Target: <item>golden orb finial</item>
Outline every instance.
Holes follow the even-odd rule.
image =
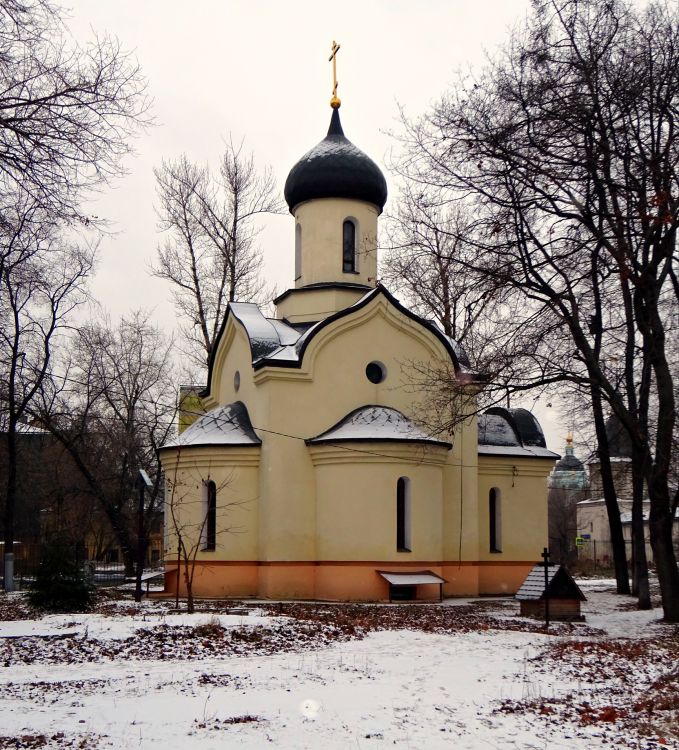
[[[573,437],[571,432],[569,431],[566,437],[566,442],[568,446],[572,445],[573,441]]]
[[[336,73],[336,55],[340,48],[340,44],[333,40],[331,50],[331,54],[328,61],[333,63],[333,90],[330,105],[333,109],[338,109],[341,105],[341,101],[337,95],[337,89],[338,83]]]

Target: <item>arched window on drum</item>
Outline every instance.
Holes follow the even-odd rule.
[[[357,248],[358,224],[356,220],[352,218],[346,218],[343,223],[343,229],[342,233],[343,239],[343,273],[356,273],[358,269]]]

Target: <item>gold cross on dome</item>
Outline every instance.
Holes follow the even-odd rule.
[[[333,39],[331,51],[331,56],[327,59],[333,63],[333,93],[330,102],[332,108],[335,109],[339,108],[341,104],[341,100],[337,97],[337,89],[338,83],[336,73],[336,59],[337,53],[340,49],[340,45],[335,41]]]

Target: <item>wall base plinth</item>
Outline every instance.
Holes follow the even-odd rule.
[[[376,571],[404,572],[428,570],[444,578],[443,596],[511,595],[515,593],[535,563],[521,561],[511,562],[467,561],[459,562],[423,561],[411,563],[397,563],[385,561],[359,561],[355,562],[303,561],[295,562],[273,561],[231,562],[198,560],[195,564],[193,579],[193,595],[204,598],[257,598],[290,600],[313,599],[336,601],[389,601],[389,585]],[[165,595],[176,594],[178,573],[176,561],[167,566],[165,574]],[[437,585],[419,585],[415,596],[418,601],[438,601],[439,590]],[[183,566],[179,576],[179,595],[186,596]]]

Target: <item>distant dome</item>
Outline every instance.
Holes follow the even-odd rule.
[[[550,488],[554,489],[577,490],[585,489],[588,483],[587,474],[583,462],[574,455],[574,450],[572,442],[572,438],[569,434],[567,440],[564,457],[557,462],[550,477],[549,484]]]
[[[330,125],[326,138],[304,155],[291,170],[287,178],[284,190],[285,199],[291,212],[302,202],[313,199],[326,198],[345,198],[365,201],[377,206],[381,214],[387,198],[387,187],[385,179],[380,169],[375,162],[346,138],[342,129],[338,109],[333,109]]]
[[[554,472],[567,472],[569,471],[584,472],[584,463],[572,454],[567,453],[562,459],[557,462],[554,468]]]

